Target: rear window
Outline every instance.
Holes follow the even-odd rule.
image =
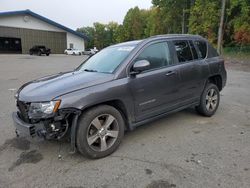
[[[207,43],[204,41],[194,41],[195,45],[197,46],[199,51],[198,50],[199,55],[202,59],[206,58],[207,54]]]
[[[185,62],[193,60],[193,58],[190,47],[188,41],[173,41],[176,51],[179,62]]]

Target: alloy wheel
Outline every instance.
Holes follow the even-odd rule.
[[[119,128],[118,123],[115,117],[110,114],[102,114],[95,118],[90,124],[88,128],[87,135],[87,142],[90,148],[96,151],[102,152],[107,150],[114,144],[118,137],[119,132]]]
[[[214,111],[216,109],[218,101],[218,94],[215,89],[212,88],[208,90],[206,97],[206,109],[209,111]]]

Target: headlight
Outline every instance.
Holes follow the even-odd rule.
[[[60,100],[56,101],[44,102],[35,103],[31,103],[29,108],[28,115],[31,118],[45,118],[50,116],[57,111],[60,105]]]

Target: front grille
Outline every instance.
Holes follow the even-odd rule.
[[[29,123],[28,111],[29,109],[29,103],[26,103],[22,101],[17,101],[17,106],[19,110],[19,114],[21,119],[26,122]]]

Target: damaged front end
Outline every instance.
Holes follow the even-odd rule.
[[[16,128],[16,132],[17,136],[21,135],[26,136],[36,137],[37,136],[46,139],[56,139],[58,140],[64,137],[69,131],[72,127],[77,127],[72,125],[73,122],[78,123],[73,120],[78,117],[80,113],[80,110],[72,108],[73,109],[59,109],[60,104],[60,100],[56,101],[44,102],[28,103],[30,102],[17,101],[17,105],[18,111],[13,113],[12,117],[14,121]]]

